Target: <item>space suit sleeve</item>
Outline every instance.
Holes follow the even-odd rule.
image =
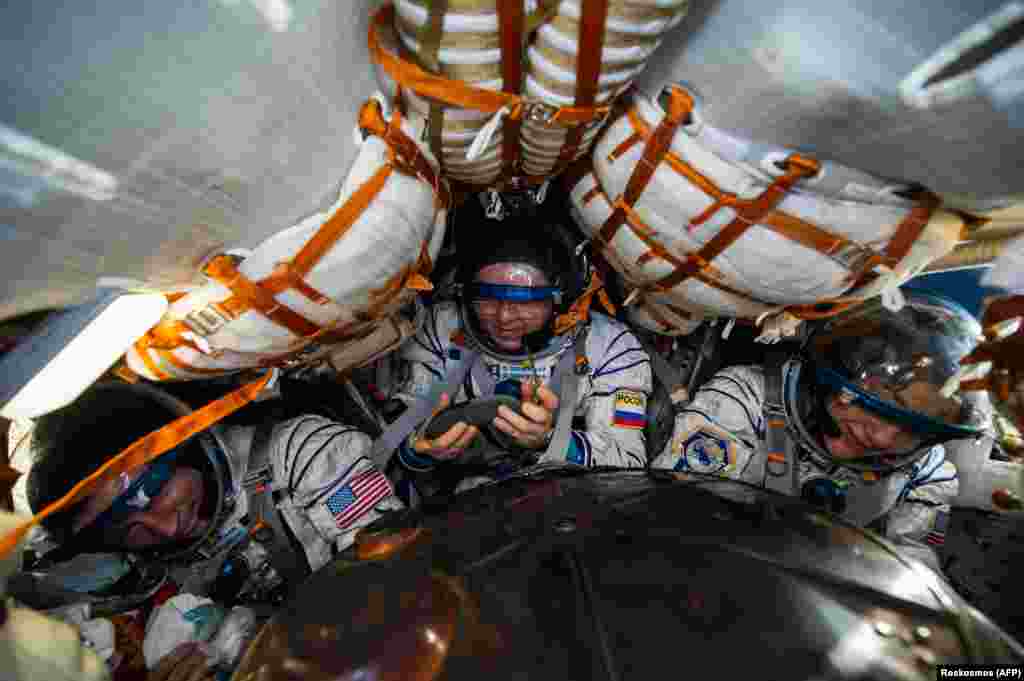
[[[960,489],[955,465],[945,459],[945,453],[941,447],[936,447],[921,467],[919,472],[911,478],[901,495],[901,501],[890,513],[887,521],[886,536],[901,551],[923,562],[939,572],[940,568],[939,553],[944,545],[952,504]]]
[[[449,354],[452,348],[451,333],[458,319],[457,314],[450,305],[428,306],[424,324],[418,333],[401,348],[399,357],[402,368],[403,378],[395,397],[409,406],[422,396],[427,394],[439,383],[444,381],[449,368]],[[399,446],[396,458],[405,468],[414,473],[428,472],[435,467],[437,461],[416,453],[406,442]],[[451,395],[453,404],[457,396]]]
[[[356,532],[386,512],[402,508],[402,502],[395,496],[390,482],[369,457],[372,441],[370,437],[354,428],[320,416],[310,415],[292,419],[276,426],[272,434],[270,458],[273,469],[274,483],[284,494],[283,510],[297,538],[306,550],[312,568],[317,569],[319,563],[328,561],[330,556],[319,557],[311,548],[319,544],[333,545],[338,551],[353,543]]]
[[[691,401],[676,417],[672,438],[661,453],[656,456],[652,467],[688,472],[712,473],[736,479],[742,479],[765,436],[763,413],[764,393],[764,379],[762,370],[757,366],[728,367],[719,372],[704,384]]]
[[[649,357],[632,333],[623,327],[605,343],[599,336],[592,344],[588,338],[587,351],[591,370],[588,376],[581,380],[581,389],[584,393],[579,405],[584,417],[585,428],[573,430],[568,450],[564,454],[553,452],[542,457],[541,462],[567,462],[587,466],[645,467],[647,458],[644,432],[647,404],[652,391],[652,378]]]
[[[444,381],[448,368],[448,356],[452,343],[450,337],[453,323],[457,323],[457,316],[449,305],[428,306],[423,326],[415,336],[405,344],[399,352],[399,356],[403,369],[403,378],[395,396],[408,405],[429,391],[436,383]]]

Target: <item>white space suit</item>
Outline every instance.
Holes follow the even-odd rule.
[[[647,354],[633,335],[622,323],[593,311],[585,344],[587,368],[580,380],[574,411],[574,426],[567,451],[544,453],[536,463],[543,464],[563,463],[586,466],[644,467],[646,460],[644,430],[647,404],[652,388],[651,370]],[[409,375],[398,394],[399,398],[408,403],[428,394],[467,353],[466,343],[459,337],[462,323],[456,303],[443,303],[430,308],[425,325],[413,340],[405,345],[400,354],[409,366]],[[573,352],[577,330],[552,339],[547,352],[541,353],[532,366],[527,361],[505,361],[484,351],[480,356],[493,379],[498,382],[508,379],[526,380],[537,374],[549,387],[556,367],[564,354]],[[483,457],[491,461],[500,460],[501,452],[482,432],[463,456],[462,462]],[[436,466],[434,461],[404,446],[399,449],[398,460],[413,472],[425,472]],[[451,403],[457,405],[486,396],[478,380],[469,374]],[[499,465],[494,468],[497,476],[509,468]]]
[[[306,415],[273,425],[267,440],[267,462],[273,476],[263,484],[271,484],[280,511],[289,531],[303,550],[302,560],[313,572],[329,562],[336,553],[352,544],[357,531],[386,512],[402,507],[387,479],[366,456],[372,444],[370,437],[353,428],[318,415]],[[226,447],[224,453],[229,474],[222,516],[209,538],[194,552],[192,560],[174,571],[175,579],[188,590],[201,592],[218,573],[216,569],[233,550],[241,551],[254,574],[262,574],[266,583],[274,582],[274,572],[268,564],[268,553],[259,542],[248,541],[249,530],[257,521],[243,483],[253,472],[249,463],[256,428],[214,426]],[[30,450],[31,422],[20,422],[11,432],[12,447],[18,442],[18,454]],[[31,513],[23,489],[24,475],[15,497],[19,512]]]
[[[742,366],[723,369],[708,381],[676,418],[672,440],[653,462],[653,467],[686,472],[711,473],[800,496],[856,523],[884,529],[884,535],[905,550],[937,568],[938,564],[934,549],[943,544],[952,501],[958,494],[957,468],[948,461],[943,446],[935,446],[906,470],[882,476],[861,473],[835,465],[828,466],[804,452],[800,455],[796,484],[773,485],[767,463],[764,371],[761,367]],[[866,500],[856,509],[847,507],[847,500]]]

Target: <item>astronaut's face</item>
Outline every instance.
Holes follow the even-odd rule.
[[[519,302],[486,298],[478,298],[472,302],[482,330],[499,349],[511,352],[521,352],[523,336],[543,329],[552,313],[553,307],[551,300]],[[499,263],[482,268],[475,279],[479,283],[486,284],[537,287],[550,286],[549,280],[541,271],[530,265],[511,263]]]
[[[838,397],[834,397],[829,400],[828,410],[841,432],[839,437],[824,436],[824,442],[831,454],[838,459],[846,460],[860,458],[871,452],[891,452],[893,459],[897,458],[896,454],[908,452],[921,444],[921,438],[903,427],[886,420],[854,404],[846,403]],[[884,462],[888,455],[880,455]]]
[[[127,549],[140,549],[182,542],[200,537],[206,530],[210,521],[202,516],[204,493],[203,479],[200,470],[186,466],[178,466],[154,496],[150,497],[143,494],[132,500],[132,507],[137,506],[138,510],[118,514],[99,528],[106,543]],[[118,485],[102,487],[86,504],[86,509],[80,513],[75,522],[76,530],[86,526],[98,517],[96,509],[109,507],[111,501],[119,496],[124,483]]]

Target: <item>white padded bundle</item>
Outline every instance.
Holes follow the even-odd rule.
[[[629,86],[640,72],[666,32],[683,18],[689,0],[610,0],[596,105],[604,105]],[[442,35],[437,57],[440,74],[484,89],[501,90],[503,86],[497,0],[451,1],[442,23]],[[525,51],[526,64],[523,95],[532,101],[556,106],[574,106],[581,0],[561,0],[555,13],[535,31]],[[455,107],[444,107],[441,154],[446,177],[480,186],[489,186],[497,180],[502,168],[502,125],[488,113]],[[567,127],[524,116],[520,136],[522,173],[541,177],[552,172],[567,134]],[[395,32],[405,50],[422,57],[418,34],[430,19],[427,0],[395,0]],[[409,115],[429,116],[430,102],[402,87],[403,100]],[[584,156],[598,134],[601,120],[591,122],[574,157]],[[396,39],[381,35],[384,48],[398,55]],[[537,10],[537,0],[523,0],[525,16]],[[466,154],[475,140],[479,147],[469,160]],[[378,77],[387,84],[387,76]]]
[[[501,90],[503,85],[501,73],[501,55],[496,0],[480,0],[476,2],[450,3],[450,11],[445,14],[442,25],[442,35],[437,57],[440,74],[484,89]],[[501,169],[502,132],[499,126],[475,160],[467,160],[466,151],[491,117],[489,113],[446,106],[443,111],[442,140],[442,160],[446,177],[471,184],[486,185],[495,181]],[[420,55],[422,48],[418,40],[419,32],[429,20],[428,2],[424,0],[395,0],[395,29],[402,44],[411,53]],[[430,111],[430,103],[404,87],[402,93],[406,109],[410,116],[426,118]],[[523,0],[525,14],[536,10],[536,0]]]
[[[783,236],[762,224],[754,225],[712,261],[708,275],[743,295],[738,295],[689,277],[668,291],[655,291],[652,285],[673,272],[676,267],[654,253],[627,222],[619,229],[604,254],[630,287],[643,290],[629,311],[635,322],[660,333],[687,334],[704,318],[730,317],[754,320],[786,306],[818,303],[850,293],[867,299],[907,280],[930,262],[950,251],[958,241],[963,220],[938,209],[902,261],[875,281],[852,292],[851,267],[867,253],[880,252],[915,204],[895,193],[906,187],[824,161],[819,174],[801,182],[775,208],[859,245],[855,250],[828,255]],[[668,152],[687,163],[722,190],[742,199],[757,198],[782,171],[776,164],[791,154],[789,150],[760,146],[710,127],[700,116],[699,106],[675,133]],[[737,216],[734,210],[725,205],[700,224],[691,223],[716,201],[665,161],[661,162],[633,208],[650,238],[680,260],[696,252]],[[570,195],[578,221],[587,233],[598,235],[644,152],[644,141],[632,145],[615,158],[613,152],[637,131],[625,114],[608,127],[594,149],[593,171],[578,182]],[[630,104],[649,132],[655,129],[665,114],[658,103],[637,94]]]
[[[315,324],[332,327],[366,321],[366,315],[372,309],[377,322],[351,343],[395,343],[394,328],[406,328],[408,324],[385,323],[415,299],[415,291],[406,289],[383,306],[378,304],[385,282],[393,281],[419,262],[425,243],[431,262],[435,261],[443,241],[447,211],[436,204],[434,189],[422,179],[393,170],[380,191],[342,237],[321,257],[303,281],[330,299],[322,305],[291,289],[275,295],[277,300]],[[303,339],[253,309],[231,320],[207,335],[196,334],[187,337],[204,351],[183,344],[170,351],[180,363],[197,371],[190,371],[165,360],[154,348],[145,351],[171,379],[206,378],[212,372],[249,368],[293,352]],[[278,263],[289,261],[331,217],[344,206],[351,196],[388,161],[388,145],[375,135],[364,140],[336,200],[328,210],[313,215],[263,241],[239,265],[237,270],[252,282],[268,277]],[[190,315],[231,297],[231,290],[213,280],[172,303],[163,321],[186,320]],[[125,356],[130,369],[151,380],[167,379],[155,374],[142,359],[136,346]],[[413,122],[403,119],[402,130],[411,140],[419,140],[420,128]],[[371,355],[384,348],[367,348],[365,352],[352,349],[356,355]],[[433,158],[426,149],[420,150],[436,170]]]
[[[646,65],[647,60],[659,45],[664,34],[682,20],[688,7],[688,0],[629,0],[624,2],[610,1],[606,22],[596,105],[604,105],[629,86]],[[579,25],[582,0],[561,0],[555,15],[538,29],[534,39],[527,49],[526,96],[557,106],[572,106],[574,102],[579,46]],[[565,128],[527,119],[522,127],[523,169],[528,175],[543,175],[550,173],[558,157],[567,133]],[[588,128],[574,157],[585,156],[600,129],[599,121]]]

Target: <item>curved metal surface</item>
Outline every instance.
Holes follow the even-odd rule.
[[[1024,93],[1017,84],[1024,59],[1019,4],[998,0],[960,0],[939,5],[899,3],[875,0],[853,3],[794,0],[766,3],[751,0],[712,0],[694,4],[693,11],[651,60],[640,80],[651,93],[670,81],[684,80],[694,85],[704,100],[704,118],[715,126],[745,136],[757,142],[799,149],[888,179],[918,182],[964,208],[982,210],[1024,196],[1024,182],[1017,170],[1024,162]],[[1009,25],[1004,34],[987,37],[982,25],[974,44],[957,37],[1002,12]],[[941,68],[947,54],[955,58]]]
[[[313,576],[285,609],[273,618],[236,673],[235,679],[399,678],[400,673],[424,679],[651,678],[669,668],[713,669],[720,678],[827,679],[928,679],[935,663],[973,659],[1024,659],[1024,650],[1002,643],[988,622],[966,614],[960,598],[935,573],[898,557],[885,543],[833,517],[817,513],[796,500],[727,480],[628,471],[554,472],[514,479],[459,495],[448,509],[432,515],[394,515],[401,528],[417,521],[423,532],[388,558],[359,562],[352,551]],[[382,532],[393,518],[384,517],[374,531]],[[974,633],[971,646],[961,637],[969,627]]]
[[[80,301],[100,276],[124,277],[158,285],[189,283],[200,260],[225,245],[250,246],[321,208],[338,189],[356,153],[353,132],[359,106],[376,88],[364,40],[371,10],[379,1],[212,0],[200,3],[144,2],[6,3],[0,13],[0,236],[4,241],[0,264],[6,274],[0,286],[0,319]]]

